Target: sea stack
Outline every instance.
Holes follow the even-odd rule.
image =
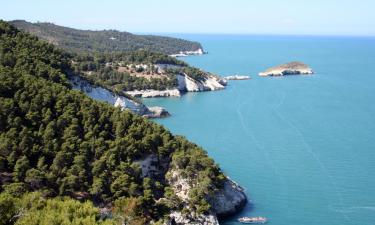
[[[314,73],[312,69],[307,65],[301,62],[291,62],[289,63],[284,64],[274,67],[270,68],[263,72],[259,73],[259,76],[275,76],[294,75],[305,75],[312,74]]]

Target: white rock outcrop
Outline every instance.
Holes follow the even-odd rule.
[[[150,89],[152,90],[143,90],[127,91],[126,93],[134,97],[152,98],[155,97],[180,97],[181,95],[180,91],[177,89],[158,90],[154,90]]]
[[[147,177],[157,177],[164,176],[168,168],[168,159],[161,159],[155,154],[151,154],[139,160],[135,161],[140,167],[141,168],[142,178]]]
[[[178,84],[178,89],[181,91],[193,92],[204,91],[211,91],[224,89],[226,83],[222,79],[212,75],[208,75],[207,78],[201,81],[194,80],[194,79],[185,74],[179,74],[178,76],[177,74]]]
[[[218,216],[226,216],[231,215],[237,212],[246,204],[247,200],[247,198],[245,194],[243,189],[237,184],[228,178],[224,183],[222,188],[218,191],[211,197],[209,199],[212,209]]]
[[[231,76],[227,76],[223,78],[226,80],[246,80],[251,79],[250,76],[240,75],[233,75]]]
[[[164,118],[170,116],[170,114],[167,110],[163,108],[158,106],[153,106],[155,107],[148,107],[148,108],[151,113],[150,115],[144,115],[145,117],[152,118]]]
[[[146,115],[150,114],[150,110],[146,106],[142,104],[129,99],[122,96],[117,96],[114,105],[116,107],[120,107],[123,109],[128,109],[140,115]]]
[[[219,225],[218,219],[216,215],[211,214],[205,215],[198,215],[194,216],[189,214],[185,215],[180,212],[176,211],[175,211],[171,213],[170,212],[169,219],[165,224],[166,225],[212,225]]]
[[[106,89],[98,86],[93,86],[87,81],[83,79],[78,76],[74,76],[70,81],[73,89],[82,91],[90,97],[94,99],[99,101],[106,102],[117,107],[121,107],[123,109],[128,109],[137,114],[140,115],[151,118],[164,117],[168,116],[170,114],[166,110],[160,107],[154,107],[151,109],[141,103],[125,97],[117,95]]]
[[[180,221],[188,221],[188,223],[179,223],[182,224],[205,224],[201,223],[203,217],[207,217],[205,221],[209,224],[217,224],[213,221],[217,221],[217,217],[224,216],[228,216],[233,214],[241,210],[247,202],[247,198],[245,194],[243,189],[231,179],[227,178],[224,182],[222,187],[217,191],[210,196],[206,196],[208,200],[211,205],[211,209],[208,215],[185,215],[177,214],[170,215],[171,218],[174,218],[175,222]],[[177,196],[184,202],[189,202],[189,192],[195,185],[186,178],[182,177],[179,172],[174,170],[169,172],[168,178],[168,182],[171,186]],[[212,220],[211,217],[215,218]],[[178,215],[177,219],[176,215]]]
[[[202,55],[206,52],[202,51],[204,50],[200,48],[194,51],[180,51],[180,52],[176,54],[172,54],[169,56],[174,57],[185,57],[191,55]]]

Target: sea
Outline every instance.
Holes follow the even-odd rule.
[[[230,81],[225,90],[185,94],[180,98],[165,98],[143,99],[147,106],[163,106],[173,115],[169,118],[153,120],[165,126],[175,134],[182,135],[203,147],[218,164],[225,174],[237,182],[245,189],[249,202],[241,212],[234,216],[224,219],[219,223],[227,225],[238,224],[237,219],[243,216],[262,216],[268,218],[271,225],[375,225],[375,37],[299,36],[233,35],[208,35],[176,34],[172,36],[200,42],[209,54],[180,58],[191,65],[222,76],[238,74],[251,76],[250,80]],[[313,68],[315,75],[300,75],[280,77],[258,77],[258,73],[270,67],[292,61],[302,61]]]

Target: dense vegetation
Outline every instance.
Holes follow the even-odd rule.
[[[201,44],[178,39],[153,36],[148,36],[134,35],[126,32],[110,31],[83,31],[59,26],[49,23],[30,23],[25,21],[18,20],[10,22],[15,26],[48,41],[56,45],[60,48],[66,49],[70,54],[70,60],[74,61],[73,66],[75,73],[80,75],[93,84],[102,86],[120,95],[127,91],[152,89],[157,90],[163,90],[176,88],[178,84],[176,75],[183,73],[187,74],[192,78],[198,81],[204,80],[207,76],[207,73],[196,68],[191,67],[182,61],[176,59],[167,55],[173,53],[201,48]],[[118,71],[119,65],[139,65],[141,64],[150,66],[148,71],[140,71],[145,72],[144,76],[136,76],[135,72],[127,71]],[[165,64],[177,66],[167,70],[165,76],[151,76],[155,71],[154,69],[156,64]],[[116,40],[110,39],[116,36]],[[136,70],[142,70],[141,67]]]
[[[117,93],[121,93],[125,91],[154,89],[155,90],[163,90],[176,88],[178,85],[177,74],[186,74],[193,79],[197,81],[202,81],[206,79],[209,73],[190,66],[184,62],[163,54],[140,50],[140,51],[121,53],[104,53],[74,54],[73,57],[73,65],[76,74],[79,74],[94,84],[100,85]],[[155,74],[159,75],[157,67],[160,65],[167,67],[163,69],[163,76],[151,77]],[[119,67],[124,66],[128,67],[130,64],[132,68],[130,71],[118,71]],[[134,75],[138,72],[143,73],[144,77],[141,77]],[[135,67],[139,65],[144,65],[148,67],[147,69]]]
[[[141,169],[136,161],[150,154],[155,154],[161,159],[166,159],[170,169],[175,168],[181,170],[181,176],[187,177],[193,182],[198,183],[191,192],[191,209],[203,214],[211,207],[206,201],[206,195],[212,193],[222,182],[224,178],[219,169],[201,148],[181,137],[175,136],[161,126],[131,113],[91,99],[82,93],[71,89],[65,73],[74,69],[70,66],[71,56],[49,44],[16,29],[5,22],[0,21],[0,183],[0,206],[14,204],[14,207],[0,207],[0,210],[9,210],[9,213],[1,212],[1,224],[52,224],[49,220],[56,219],[55,225],[66,216],[69,224],[112,223],[116,220],[101,221],[98,212],[91,203],[82,203],[66,198],[55,198],[59,196],[69,196],[76,199],[91,201],[96,205],[111,206],[113,215],[119,215],[117,223],[143,224],[151,220],[159,220],[170,210],[175,209],[182,210],[182,204],[166,181],[164,176],[154,177],[143,177]],[[82,213],[78,215],[68,208],[82,208]],[[41,218],[43,214],[53,215],[53,218]],[[41,196],[30,201],[32,195]],[[77,222],[68,220],[77,217]],[[33,195],[26,193],[36,191]]]
[[[181,51],[195,51],[203,47],[198,43],[175,38],[150,35],[136,35],[126,32],[121,32],[114,30],[93,31],[85,30],[81,30],[60,26],[50,23],[32,23],[20,20],[10,22],[19,29],[32,33],[40,38],[57,45],[65,49],[76,52],[118,52],[144,50],[149,50],[154,52],[158,52],[166,54],[175,54]]]
[[[63,224],[86,225],[98,224],[103,225],[115,225],[118,221],[116,217],[113,219],[102,219],[98,208],[94,207],[91,202],[80,203],[80,202],[67,197],[61,198],[45,199],[40,192],[32,192],[21,196],[13,195],[6,193],[0,193],[0,225],[7,225],[11,224],[24,225],[42,225]]]
[[[149,75],[157,72],[155,65],[158,64],[166,64],[187,67],[186,63],[183,62],[163,54],[140,50],[140,51],[121,53],[95,53],[74,55],[73,64],[76,74],[80,74],[92,83],[99,85],[118,93],[125,91],[140,90],[152,89],[157,90],[162,90],[175,88],[178,84],[175,73],[169,73],[165,76],[145,78]],[[144,72],[145,77],[140,77],[136,76],[129,71],[117,71],[120,65],[126,66],[128,65],[132,65],[134,72]],[[135,65],[139,65],[141,64],[149,67],[146,72],[141,68],[135,68]]]

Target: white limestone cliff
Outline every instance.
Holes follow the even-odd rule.
[[[180,97],[181,95],[180,91],[177,89],[169,89],[167,90],[143,90],[127,91],[126,93],[134,97],[152,98],[155,97]]]
[[[208,75],[207,78],[201,81],[198,81],[185,74],[179,74],[178,76],[177,74],[178,84],[178,89],[181,91],[193,92],[204,91],[211,91],[220,90],[225,88],[225,83],[222,79],[212,75]]]
[[[165,117],[170,114],[164,109],[160,107],[156,108],[149,108],[143,104],[135,101],[126,97],[117,95],[106,89],[98,86],[94,86],[85,80],[75,75],[70,81],[73,89],[82,91],[90,97],[94,99],[99,101],[106,102],[117,107],[121,107],[123,110],[128,109],[137,114],[140,115],[151,118],[161,117]]]

